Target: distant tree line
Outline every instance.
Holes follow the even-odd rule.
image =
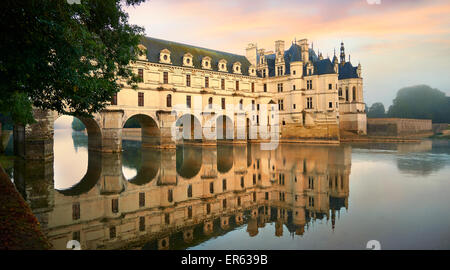
[[[86,127],[85,126],[80,119],[79,119],[75,117],[73,117],[73,120],[71,125],[73,130],[76,131],[84,131]]]
[[[432,123],[450,123],[450,97],[447,97],[445,93],[437,89],[434,89],[426,85],[419,85],[400,89],[397,93],[396,97],[393,101],[393,103],[386,112],[384,105],[380,102],[373,103],[367,111],[367,116],[370,118],[404,118],[427,119],[432,119]]]

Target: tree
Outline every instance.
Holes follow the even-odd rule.
[[[118,78],[122,79],[134,88],[139,80],[138,76],[134,75],[129,65],[130,61],[135,61],[137,53],[143,53],[137,47],[143,32],[142,28],[128,23],[128,14],[124,12],[123,5],[136,5],[146,0],[82,0],[78,5],[77,1],[57,0],[7,0],[2,2],[2,10],[0,14],[1,25],[0,60],[0,112],[10,115],[14,122],[24,124],[33,123],[32,106],[43,109],[54,110],[60,113],[87,117],[104,108],[120,89]]]
[[[76,131],[81,131],[85,130],[86,127],[85,126],[82,122],[82,121],[75,117],[73,117],[73,120],[71,125],[73,130]]]
[[[367,115],[367,117],[372,118],[382,118],[386,116],[385,113],[385,108],[382,102],[377,102],[373,104],[372,105],[369,109]]]
[[[425,119],[431,119],[435,123],[450,123],[450,99],[442,92],[437,89],[434,89],[426,85],[419,85],[417,86],[407,87],[399,90],[396,97],[393,102],[388,111],[389,117],[412,118]]]

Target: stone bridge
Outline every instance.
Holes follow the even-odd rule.
[[[134,118],[141,124],[142,143],[143,147],[166,149],[174,149],[177,144],[197,144],[215,146],[218,142],[225,143],[235,143],[239,144],[246,143],[251,139],[256,142],[260,139],[275,138],[278,134],[278,125],[270,119],[274,119],[275,111],[268,110],[267,116],[258,121],[258,127],[267,131],[269,136],[264,137],[257,134],[257,125],[252,111],[237,110],[215,110],[205,111],[193,109],[183,110],[161,110],[138,108],[122,108],[114,105],[114,109],[107,109],[95,114],[90,118],[78,117],[86,127],[88,138],[88,147],[90,151],[95,151],[111,153],[122,152],[122,131],[127,121]],[[30,160],[53,159],[53,145],[54,123],[61,115],[56,112],[34,109],[33,113],[37,122],[28,126],[14,125],[14,150],[17,156]],[[172,136],[174,129],[179,136]]]

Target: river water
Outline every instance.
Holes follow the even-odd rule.
[[[216,147],[180,146],[175,150],[160,150],[142,149],[138,141],[124,141],[122,154],[103,154],[87,151],[87,135],[67,130],[55,130],[54,162],[25,162],[17,160],[6,169],[40,221],[43,230],[55,249],[65,249],[68,240],[78,240],[83,249],[349,249],[365,249],[369,240],[376,240],[383,249],[450,249],[450,145],[448,140],[426,140],[419,143],[389,144],[345,144],[338,146],[311,146],[292,144],[281,145],[273,151],[262,151],[258,145],[220,145]]]

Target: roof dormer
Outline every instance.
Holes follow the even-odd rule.
[[[144,45],[140,44],[137,46],[138,52],[137,59],[140,60],[147,60],[147,49]]]
[[[171,64],[171,60],[170,56],[171,52],[167,49],[164,49],[160,51],[160,63],[169,64]]]
[[[218,66],[218,70],[223,72],[227,72],[228,71],[227,68],[227,61],[225,59],[221,59],[220,61],[219,59]]]
[[[248,72],[250,76],[255,76],[257,75],[255,66],[251,65],[249,68]]]
[[[183,65],[185,66],[192,67],[193,65],[193,55],[189,53],[185,53],[187,54],[184,54],[183,59]]]
[[[239,62],[235,62],[233,65],[233,73],[238,74],[242,74],[241,69],[241,63]]]
[[[202,58],[202,69],[211,69],[212,66],[211,63],[212,58],[208,56],[206,56]]]

